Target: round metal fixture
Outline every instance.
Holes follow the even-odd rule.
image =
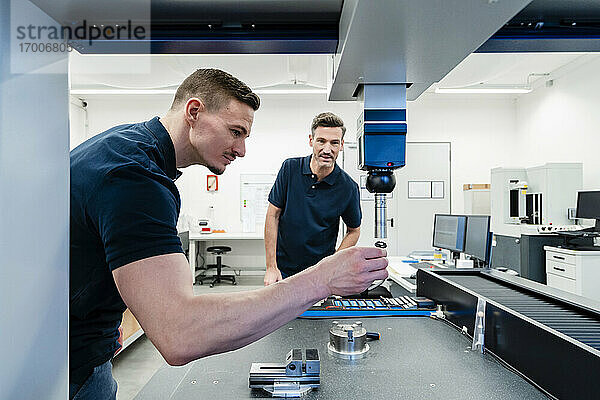
[[[328,350],[330,354],[347,359],[354,359],[363,357],[369,350],[369,346],[367,343],[367,332],[360,321],[353,323],[341,323],[335,320],[329,331],[330,340],[328,344]]]

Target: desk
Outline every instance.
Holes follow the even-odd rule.
[[[488,400],[523,399],[548,399],[544,395],[522,378],[506,369],[489,355],[470,351],[471,340],[454,328],[443,322],[425,317],[403,317],[399,318],[366,318],[361,320],[367,330],[381,332],[381,340],[370,343],[371,349],[364,358],[351,362],[331,356],[327,353],[328,331],[333,320],[294,320],[262,339],[239,350],[202,359],[183,367],[162,367],[142,389],[135,398],[139,400],[156,399],[188,400],[197,399],[245,399],[268,396],[248,389],[248,375],[252,362],[268,362],[283,363],[287,352],[293,348],[318,348],[321,364],[321,387],[302,399],[358,399],[484,399]]]
[[[411,263],[415,263],[417,261],[408,257],[400,256],[387,256],[389,263],[387,269],[388,273],[388,277],[411,293],[416,293],[416,285],[410,282],[407,278],[416,273],[416,268],[411,267]]]
[[[199,242],[233,240],[257,240],[264,241],[263,234],[262,232],[245,233],[239,232],[212,233],[208,234],[204,234],[196,232],[190,232],[189,237],[189,258],[190,268],[192,272],[192,282],[194,282],[195,278],[196,261]]]
[[[417,262],[417,260],[404,256],[389,256],[388,259],[389,263],[387,269],[390,280],[391,279],[399,285],[411,293],[415,293],[417,288],[415,279],[409,279],[410,275],[416,274],[417,269],[410,265]],[[422,261],[434,265],[441,268],[448,268],[449,264],[443,264],[439,262],[429,261]]]

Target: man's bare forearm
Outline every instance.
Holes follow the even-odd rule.
[[[180,365],[205,356],[236,349],[264,336],[290,321],[317,301],[331,294],[347,295],[364,291],[374,280],[387,278],[385,251],[377,248],[358,248],[354,247],[325,258],[316,265],[287,279],[259,290],[229,294],[208,294],[194,297],[191,281],[191,272],[182,253],[175,253],[151,257],[122,266],[112,271],[115,283],[123,300],[142,326],[147,335],[170,365]]]
[[[209,294],[193,297],[186,305],[181,322],[185,325],[185,333],[181,333],[180,340],[182,340],[180,359],[175,364],[183,364],[201,357],[232,350],[242,347],[272,332],[296,317],[320,299],[327,297],[329,294],[325,285],[319,284],[314,272],[309,269],[288,279],[258,290],[232,294]],[[210,309],[210,315],[205,313]]]
[[[339,251],[356,245],[360,236],[360,228],[355,228],[357,229],[350,230],[348,231],[342,240],[339,247],[338,247],[337,251]]]
[[[266,268],[277,268],[276,257],[276,251],[277,239],[279,220],[280,210],[271,205],[269,206],[265,220],[265,227],[264,236],[266,260]]]

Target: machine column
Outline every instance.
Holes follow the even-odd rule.
[[[395,186],[394,170],[405,166],[406,136],[407,131],[406,114],[406,84],[366,84],[359,88],[358,97],[363,103],[363,109],[357,121],[357,138],[359,149],[359,168],[368,172],[366,186],[368,191],[375,194],[375,227],[374,238],[379,239],[387,239],[387,217],[386,194],[392,192]],[[377,240],[376,247],[386,247],[386,242]]]

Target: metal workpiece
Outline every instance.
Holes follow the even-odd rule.
[[[304,396],[313,389],[320,386],[320,363],[319,354],[317,349],[306,349],[304,355],[301,349],[292,349],[287,355],[286,360],[284,364],[271,363],[252,363],[249,375],[249,389],[262,389],[272,397],[295,398]]]
[[[370,348],[367,342],[367,330],[362,326],[362,322],[358,321],[353,323],[341,323],[335,320],[329,331],[329,335],[328,352],[333,355],[347,359],[355,359],[363,357],[368,352]]]

